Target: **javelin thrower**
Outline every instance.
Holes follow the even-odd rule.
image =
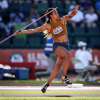
[[[66,15],[62,17],[60,17],[57,11],[57,9],[53,8],[49,8],[46,13],[51,12],[46,16],[48,17],[48,21],[46,22],[42,25],[41,26],[34,29],[30,29],[24,30],[17,32],[16,31],[16,35],[21,34],[32,34],[40,32],[44,32],[46,30],[47,35],[52,35],[53,41],[54,39],[53,48],[54,52],[57,58],[55,65],[48,80],[45,84],[41,90],[44,94],[46,91],[48,86],[50,86],[53,79],[55,79],[59,72],[62,66],[63,68],[63,73],[61,78],[64,83],[66,83],[66,85],[71,84],[72,84],[70,80],[68,79],[67,72],[69,68],[70,64],[69,66],[71,59],[70,61],[70,56],[68,51],[66,47],[67,47],[68,43],[68,33],[66,25],[68,21],[70,21],[72,17],[76,15],[79,8],[79,5],[77,5],[71,12],[69,15]]]

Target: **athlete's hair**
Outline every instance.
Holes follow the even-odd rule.
[[[54,8],[50,8],[45,12],[50,14],[47,15],[45,19],[47,23],[50,23],[50,19],[51,19],[50,15],[52,15],[52,12],[56,9]],[[50,12],[51,13],[49,13],[49,12]]]

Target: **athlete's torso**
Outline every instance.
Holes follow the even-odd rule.
[[[68,40],[68,34],[66,26],[67,23],[66,22],[64,19],[64,18],[60,19],[55,23],[53,22],[50,23],[50,27],[51,27],[49,31],[50,35],[51,33],[54,40],[54,42],[67,42]]]

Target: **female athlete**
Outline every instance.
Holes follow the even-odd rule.
[[[73,16],[75,16],[79,8],[79,5],[77,5],[71,12],[69,15],[66,15],[62,17],[60,17],[56,9],[54,8],[52,8],[48,9],[47,13],[50,12],[47,16],[48,18],[48,22],[46,22],[42,25],[41,26],[34,29],[29,29],[17,32],[16,31],[16,35],[19,34],[31,34],[40,32],[44,32],[46,30],[48,33],[48,35],[51,34],[54,41],[53,46],[54,52],[57,58],[56,61],[55,65],[51,73],[50,77],[46,83],[41,90],[44,94],[46,92],[48,85],[49,87],[53,79],[55,79],[59,72],[62,66],[63,68],[62,81],[63,79],[64,83],[68,84],[66,85],[71,84],[71,82],[68,78],[67,76],[67,72],[69,68],[70,64],[69,66],[70,62],[70,56],[67,49],[66,49],[68,41],[68,33],[66,25],[68,22],[69,21],[70,21]]]

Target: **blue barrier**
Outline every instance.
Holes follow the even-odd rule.
[[[4,79],[3,78],[4,70],[3,68],[0,68],[0,80]]]
[[[15,75],[16,79],[21,80],[25,80],[29,79],[29,69],[27,68],[16,68],[15,71]]]

